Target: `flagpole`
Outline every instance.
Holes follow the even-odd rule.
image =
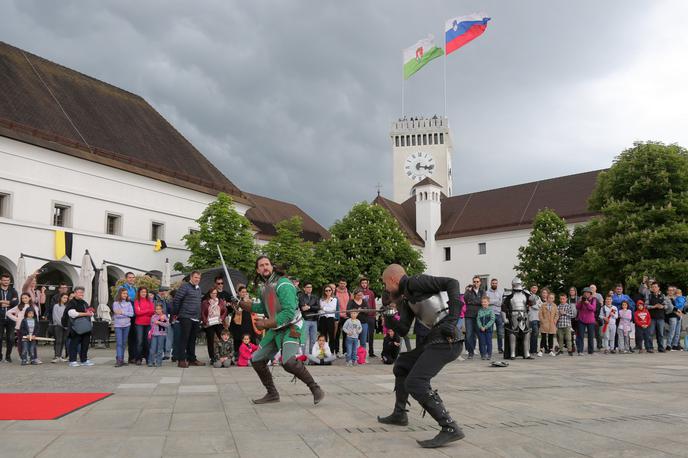
[[[446,119],[447,115],[447,91],[446,70],[446,61],[447,57],[446,50],[446,46],[445,44],[444,60],[443,58],[444,63],[443,68],[443,72],[444,94],[444,116]]]
[[[402,75],[401,96],[401,118],[405,117],[404,116],[405,90],[405,82],[403,64],[402,67]],[[402,52],[402,65],[403,63],[403,50]]]

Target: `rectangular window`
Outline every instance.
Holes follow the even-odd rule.
[[[484,242],[480,242],[482,243],[478,243],[479,256],[480,255],[485,255],[486,253],[486,243]]]
[[[122,235],[122,223],[121,225],[122,220],[121,215],[110,213],[106,214],[106,234],[113,235]]]
[[[436,133],[434,133],[434,144],[438,144],[438,134]]]
[[[423,145],[427,145],[427,134],[423,134]]]
[[[416,146],[416,136],[414,135],[411,136],[412,140],[412,145],[415,146]]]
[[[53,209],[52,222],[53,226],[64,227],[70,227],[71,223],[71,208],[69,205],[61,204],[54,204]]]
[[[444,144],[444,140],[443,133],[441,133],[439,134],[440,144]]]
[[[405,145],[405,140],[404,136],[401,136],[401,146],[404,147]]]
[[[400,136],[395,136],[395,146],[398,147],[400,146],[399,137]]]
[[[0,217],[4,217],[8,218],[10,217],[10,213],[11,195],[6,193],[0,193]]]
[[[450,261],[451,259],[451,247],[444,247],[444,253],[445,261]]]
[[[489,275],[479,275],[479,277],[481,281],[481,288],[485,291],[487,290],[489,278]]]
[[[406,135],[406,146],[411,146],[410,136],[408,135]]]
[[[154,241],[159,240],[163,240],[164,238],[164,224],[159,222],[153,222],[151,226],[151,240]]]

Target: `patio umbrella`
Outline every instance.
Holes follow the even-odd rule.
[[[90,304],[91,304],[92,300],[92,283],[95,276],[95,271],[93,262],[87,249],[82,259],[81,267],[78,281],[76,286],[80,286],[84,288],[84,300]]]
[[[217,267],[215,268],[201,270],[201,280],[199,285],[201,290],[204,294],[214,286],[214,281],[217,276],[225,277],[223,267]],[[228,271],[235,289],[241,284],[246,285],[248,281],[246,276],[238,270],[229,268]],[[231,290],[227,282],[225,282],[224,289],[227,293],[231,294]],[[184,281],[189,281],[189,275],[185,275]]]
[[[163,270],[161,285],[162,286],[170,287],[171,279],[171,268],[170,263],[168,258],[166,258]]]
[[[109,296],[107,276],[107,266],[103,261],[102,267],[99,273],[97,297],[98,300],[97,317],[104,321],[110,322],[111,318],[110,309],[108,305]]]
[[[19,292],[20,292],[27,278],[26,269],[26,262],[24,257],[21,255],[17,264],[17,273],[14,279],[14,288]]]

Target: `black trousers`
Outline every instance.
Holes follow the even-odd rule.
[[[181,317],[179,320],[181,329],[181,333],[179,345],[179,355],[178,360],[191,362],[196,361],[197,358],[195,352],[196,339],[199,326],[199,321],[194,321],[188,318]]]
[[[15,322],[9,319],[0,320],[0,359],[2,359],[2,342],[5,341],[6,345],[6,356],[10,357],[12,349],[14,345],[15,335]]]
[[[375,335],[376,317],[367,317],[368,329],[368,351],[369,355],[374,355],[374,349],[373,344],[374,346]]]
[[[79,335],[70,330],[69,351],[69,361],[73,362],[77,361],[77,353],[79,350],[79,358],[80,362],[84,363],[88,359],[87,355],[91,337],[91,332]]]
[[[319,330],[320,334],[325,336],[327,342],[329,343],[331,351],[336,351],[332,348],[336,342],[335,329],[335,321],[336,321],[334,317],[322,317],[319,321]]]
[[[395,388],[398,393],[403,390],[418,401],[423,400],[431,389],[430,380],[447,364],[457,359],[463,347],[460,343],[443,343],[420,346],[411,351],[399,354],[394,365],[393,372],[395,376]]]
[[[220,323],[216,325],[210,326],[203,328],[206,336],[207,347],[208,351],[208,355],[211,362],[215,362],[215,351],[214,347],[215,341],[215,337],[220,338],[223,327]]]
[[[335,353],[340,353],[340,348],[343,354],[346,350],[346,344],[345,346],[346,338],[346,334],[342,332],[342,328],[347,319],[348,318],[342,318],[340,317],[336,332],[335,338],[332,346],[331,351]],[[340,340],[341,342],[341,348],[340,345]]]

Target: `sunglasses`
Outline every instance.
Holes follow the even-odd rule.
[[[330,289],[326,289],[323,291],[328,292],[332,292],[332,290]]]
[[[216,282],[216,285],[222,285],[225,283],[223,282]]]

